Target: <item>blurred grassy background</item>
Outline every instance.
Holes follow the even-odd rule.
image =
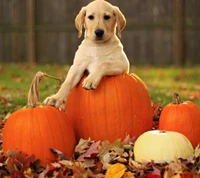
[[[177,92],[183,100],[188,100],[192,101],[198,105],[200,105],[200,75],[199,66],[184,68],[180,68],[166,67],[162,68],[145,66],[146,67],[138,67],[132,66],[130,72],[130,73],[134,72],[144,81],[147,87],[153,103],[156,102],[160,102],[164,106],[172,101],[172,96],[173,92]],[[27,64],[0,64],[0,118],[3,118],[7,113],[12,112],[26,105],[28,91],[33,77],[37,71],[41,71],[53,76],[57,77],[61,77],[64,82],[69,66],[61,65],[39,65],[31,66]],[[42,101],[49,95],[55,93],[58,89],[58,81],[47,78],[40,83],[40,96]]]

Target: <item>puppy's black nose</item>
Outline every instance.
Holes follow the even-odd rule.
[[[97,29],[95,32],[95,33],[97,37],[102,37],[104,33],[104,31],[100,29]]]

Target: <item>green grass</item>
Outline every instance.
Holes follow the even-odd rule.
[[[200,72],[199,67],[181,68],[161,68],[151,67],[147,67],[145,68],[137,68],[133,70],[146,84],[153,102],[160,102],[164,104],[162,105],[165,105],[171,102],[173,93],[176,92],[181,96],[182,100],[190,100],[197,104],[198,105],[200,105]]]
[[[179,93],[183,100],[190,100],[200,106],[200,77],[199,66],[194,67],[186,68],[176,68],[168,67],[164,68],[150,67],[131,67],[130,73],[135,72],[146,84],[152,100],[152,102],[160,102],[163,106],[171,102],[172,98],[172,94],[175,92]],[[65,77],[70,66],[58,65],[41,65],[31,66],[27,64],[0,64],[0,117],[3,117],[6,113],[14,111],[26,105],[28,91],[33,77],[37,71],[41,71],[56,77],[60,77],[64,80]],[[44,79],[40,85],[40,90],[41,102],[49,95],[55,93],[58,89],[57,85],[58,83],[57,81],[50,79]]]
[[[63,81],[67,73],[69,66],[46,65],[42,65],[32,66],[25,64],[0,64],[0,117],[1,117],[7,113],[12,112],[20,108],[21,108],[27,104],[27,96],[30,85],[33,78],[37,71],[41,71],[59,78],[60,76]],[[44,78],[44,80],[40,82],[40,84],[39,88],[41,101],[43,101],[47,96],[52,94],[56,92],[58,90],[58,86],[59,82],[55,80],[47,78]]]

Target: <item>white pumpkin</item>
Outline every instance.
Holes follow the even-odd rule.
[[[193,151],[194,151],[191,143],[190,142],[184,135],[177,132],[167,131],[151,130],[153,131],[148,131],[139,136],[135,143],[134,147],[134,151],[135,161],[143,162],[144,161],[149,161],[153,160],[156,162],[169,162],[177,159],[178,158],[188,158],[188,157],[193,155]]]

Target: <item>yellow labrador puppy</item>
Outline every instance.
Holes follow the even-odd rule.
[[[103,0],[96,0],[83,7],[80,11],[75,20],[75,24],[78,31],[78,37],[81,37],[82,33],[82,29],[84,25],[85,31],[84,39],[82,42],[77,51],[72,65],[69,70],[66,78],[60,89],[56,94],[45,99],[44,104],[50,105],[54,105],[56,107],[61,107],[65,103],[66,99],[69,94],[71,89],[76,86],[86,71],[90,74],[85,78],[82,84],[83,89],[91,90],[96,89],[103,76],[108,76],[121,74],[129,71],[129,62],[123,50],[123,47],[120,41],[116,35],[116,26],[118,31],[118,36],[121,37],[121,32],[124,28],[126,24],[125,18],[121,12],[118,7],[114,6],[107,2]]]

